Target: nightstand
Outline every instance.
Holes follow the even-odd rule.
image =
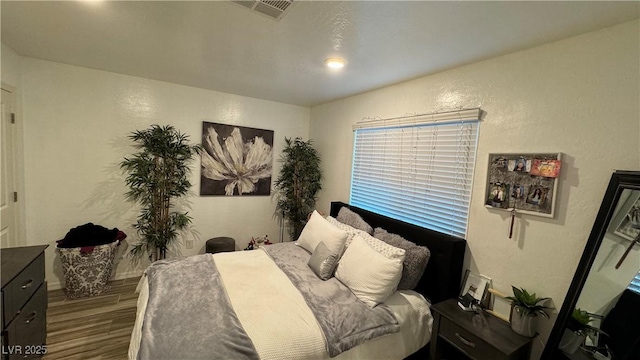
[[[529,360],[532,339],[519,335],[513,331],[508,323],[484,312],[479,313],[463,311],[457,304],[457,299],[450,299],[443,302],[436,304],[431,307],[434,318],[430,348],[431,360],[470,358],[480,360],[484,359],[491,360],[507,359],[512,360],[518,359]]]

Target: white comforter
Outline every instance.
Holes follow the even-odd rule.
[[[264,251],[248,251],[219,253],[212,256],[223,279],[228,296],[243,327],[252,340],[261,359],[285,360],[314,359],[328,359],[323,334],[314,316],[300,293],[285,275]],[[412,291],[398,291],[385,301],[395,314],[400,326],[400,332],[387,335],[368,341],[341,354],[333,359],[401,359],[418,350],[428,342],[430,338],[433,319],[427,303],[421,295]],[[148,296],[148,285],[144,276],[139,287],[138,311],[129,349],[129,359],[136,359],[140,343],[141,329]]]

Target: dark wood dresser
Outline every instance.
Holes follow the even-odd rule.
[[[431,342],[431,360],[450,359],[503,360],[529,360],[532,339],[518,335],[510,328],[509,324],[491,315],[481,312],[477,314],[473,312],[466,312],[459,308],[456,299],[451,299],[431,306],[434,317]]]
[[[45,264],[44,251],[48,245],[34,246],[0,249],[1,267],[0,275],[2,286],[0,301],[0,312],[2,327],[2,360],[25,359],[37,359],[46,353],[46,328],[47,288],[45,280]]]

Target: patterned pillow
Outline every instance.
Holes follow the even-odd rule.
[[[392,260],[398,259],[402,259],[404,261],[406,250],[388,244],[383,241],[363,232],[361,232],[358,236],[362,237],[371,248],[385,257]]]
[[[406,251],[403,267],[402,277],[398,285],[398,290],[410,290],[416,287],[425,270],[430,257],[430,251],[427,247],[419,246],[412,242],[407,240],[396,234],[392,234],[381,228],[376,228],[374,232],[374,237],[379,239],[388,244]]]
[[[327,221],[341,230],[345,231],[347,234],[347,238],[345,242],[345,249],[349,246],[355,235],[359,234],[363,234],[370,235],[365,232],[348,225],[340,222],[336,219],[330,216],[327,216],[326,219]]]
[[[326,246],[324,242],[320,242],[315,248],[312,255],[309,260],[308,264],[313,271],[323,280],[327,280],[332,277],[334,271],[336,266],[337,266],[339,257],[342,253],[334,253]]]
[[[355,228],[366,232],[370,235],[373,234],[373,228],[361,218],[361,216],[346,207],[342,207],[339,211],[336,219],[340,222],[351,226]]]

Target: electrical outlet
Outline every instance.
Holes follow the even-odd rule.
[[[186,245],[186,249],[192,249],[194,244],[194,240],[186,240],[185,245]]]

